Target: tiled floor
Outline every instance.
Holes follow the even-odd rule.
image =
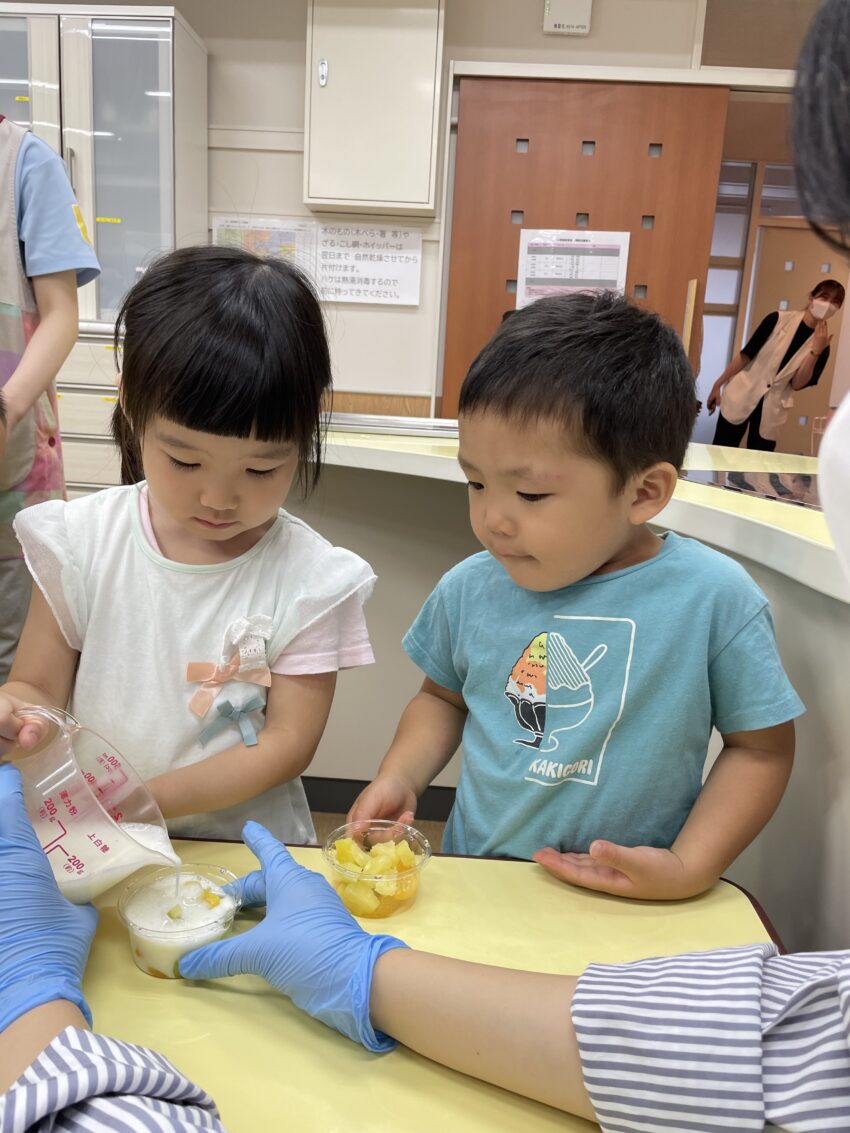
[[[329,833],[345,822],[345,815],[325,812],[313,812],[312,816],[317,836],[318,843],[322,845]],[[428,839],[434,852],[440,851],[445,823],[434,821],[422,820],[415,823],[416,828]]]

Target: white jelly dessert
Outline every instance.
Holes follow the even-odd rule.
[[[128,928],[134,962],[145,973],[162,978],[179,978],[178,961],[187,952],[220,939],[230,930],[238,904],[236,898],[224,890],[224,886],[237,879],[229,871],[216,867],[191,865],[178,870],[165,869],[130,886],[119,900],[118,911]]]

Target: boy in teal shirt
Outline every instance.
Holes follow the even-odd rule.
[[[461,392],[459,461],[469,480],[471,524],[485,550],[459,564],[440,581],[404,640],[405,649],[426,675],[421,690],[406,709],[378,775],[351,809],[352,818],[411,816],[418,797],[450,759],[462,737],[464,756],[456,800],[445,832],[444,851],[533,858],[559,878],[585,887],[647,899],[680,898],[708,889],[767,822],[782,797],[794,760],[794,718],[804,710],[779,661],[767,599],[741,567],[718,552],[672,533],[659,536],[647,526],[670,501],[697,411],[693,377],[678,336],[656,316],[607,291],[540,300],[508,320],[474,361]],[[725,745],[703,786],[702,777],[712,727],[720,730]]]

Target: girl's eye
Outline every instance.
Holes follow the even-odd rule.
[[[199,463],[188,463],[180,461],[170,455],[166,454],[172,466],[181,470],[191,470],[199,467]]]
[[[545,493],[529,493],[517,492],[518,496],[522,499],[528,502],[537,502],[548,497],[551,494]]]
[[[475,482],[469,481],[467,486],[474,491],[481,491],[483,488],[483,484],[479,482]]]
[[[249,475],[257,477],[266,477],[274,475],[279,469],[275,468],[264,470],[249,469],[247,471]]]

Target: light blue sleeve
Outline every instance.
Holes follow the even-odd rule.
[[[29,133],[22,142],[16,167],[15,192],[18,231],[24,268],[28,278],[69,270],[76,270],[78,287],[100,275],[100,268],[94,251],[88,239],[81,213],[61,159],[46,143]]]
[[[429,596],[403,641],[403,647],[413,662],[434,682],[455,692],[461,692],[464,680],[457,672],[453,658],[451,622],[446,605],[446,585],[442,581]]]
[[[769,607],[765,604],[742,627],[710,662],[709,669],[713,723],[721,733],[755,730],[774,726],[800,716],[806,710],[786,675],[779,656]]]

